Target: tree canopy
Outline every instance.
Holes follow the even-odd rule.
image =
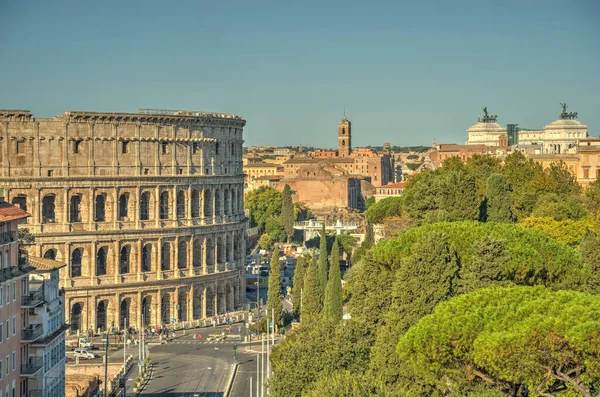
[[[401,358],[410,365],[415,374],[445,393],[460,394],[470,390],[474,383],[484,382],[497,387],[508,396],[524,395],[525,390],[541,395],[578,395],[591,397],[600,393],[600,323],[597,318],[600,311],[600,297],[573,291],[554,291],[539,287],[492,287],[475,291],[452,299],[439,305],[432,314],[424,317],[400,339],[397,349]]]
[[[268,186],[261,186],[261,187],[246,194],[244,200],[244,204],[245,208],[250,210],[250,221],[252,226],[264,227],[268,219],[273,218],[278,218],[281,214],[282,201],[280,192]]]

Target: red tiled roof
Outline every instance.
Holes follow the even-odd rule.
[[[19,219],[27,218],[31,215],[25,211],[21,210],[19,207],[12,205],[7,202],[0,202],[0,222],[6,222]]]
[[[396,188],[404,188],[404,182],[399,182],[395,183],[384,185],[380,187],[381,189]]]

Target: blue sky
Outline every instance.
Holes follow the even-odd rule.
[[[412,1],[201,1],[119,1],[0,1],[0,108],[29,109],[38,117],[48,117],[72,110],[136,112],[138,108],[193,109],[241,114],[247,121],[245,132],[246,144],[336,146],[337,125],[345,107],[353,126],[354,146],[379,145],[388,141],[398,146],[466,141],[466,128],[473,124],[485,105],[501,124],[516,123],[525,128],[540,128],[557,118],[561,110],[558,102],[568,102],[570,110],[579,111],[579,119],[589,125],[590,135],[600,135],[600,3],[594,0]]]

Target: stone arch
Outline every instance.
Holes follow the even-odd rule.
[[[118,205],[118,219],[121,220],[128,220],[129,218],[129,193],[123,193],[119,196]]]
[[[27,211],[27,196],[23,194],[19,194],[12,198],[12,205],[16,206],[23,210],[23,211]]]
[[[161,270],[164,271],[170,270],[171,266],[171,243],[167,241],[165,241],[162,246],[161,265]]]
[[[119,329],[123,330],[131,326],[131,315],[130,311],[131,307],[131,298],[123,298],[119,306]],[[127,321],[125,324],[125,319]]]
[[[208,189],[204,189],[204,217],[212,217],[213,215],[213,207],[212,203],[213,201],[212,192]]]
[[[217,288],[217,314],[224,314],[226,311],[226,296],[225,289],[223,284],[220,284]]]
[[[187,321],[188,305],[188,292],[185,290],[180,290],[178,298],[177,308],[178,312],[177,315],[178,321],[182,322],[183,321]]]
[[[140,196],[140,220],[150,220],[151,209],[150,206],[151,197],[150,192],[142,192]]]
[[[238,214],[237,201],[238,201],[237,194],[238,196],[237,190],[236,188],[232,188],[231,191],[231,197],[232,211],[232,215],[236,215]]]
[[[223,193],[224,199],[224,215],[230,215],[230,193],[229,189],[225,188]]]
[[[192,320],[197,320],[202,318],[203,306],[203,293],[202,288],[198,285],[196,285],[193,290],[193,294],[191,298],[192,310]]]
[[[96,312],[96,329],[102,331],[107,330],[108,323],[109,301],[107,300],[102,300],[97,303]]]
[[[231,286],[228,282],[225,286],[225,311],[227,312],[231,312],[234,310],[233,307],[234,306],[233,291]]]
[[[186,198],[185,191],[181,190],[179,190],[177,194],[176,201],[176,217],[179,218],[185,218],[186,216]]]
[[[215,208],[214,213],[215,211],[215,216],[221,216],[222,214],[222,199],[221,192],[218,188],[217,190],[216,188],[214,196]]]
[[[130,245],[124,245],[123,247],[122,245],[119,255],[119,274],[127,274],[131,272],[132,271],[131,266],[131,252],[132,250]]]
[[[193,247],[193,267],[201,267],[202,265],[202,243],[201,239],[197,238],[194,240]]]
[[[74,278],[82,276],[82,269],[83,249],[81,248],[76,248],[71,252],[70,265],[70,277]]]
[[[152,271],[152,264],[153,248],[152,244],[149,243],[144,245],[142,249],[141,260],[141,271],[144,272],[148,272]]]
[[[96,222],[102,222],[106,221],[106,193],[101,193],[96,195],[95,199],[94,218]]]
[[[165,293],[161,298],[161,324],[167,324],[171,323],[171,298],[169,293]]]
[[[232,254],[232,250],[233,246],[232,241],[232,236],[228,233],[225,237],[225,258],[226,262],[231,262],[233,261]]]
[[[56,223],[55,209],[56,203],[56,196],[53,194],[48,194],[43,197],[42,202],[42,223]]]
[[[170,218],[169,197],[169,192],[167,191],[163,191],[160,195],[160,219],[168,219]]]
[[[142,324],[145,328],[151,324],[152,317],[151,319],[152,296],[148,295],[142,299],[142,311],[141,309],[142,317]]]
[[[73,333],[82,330],[82,326],[81,322],[83,309],[83,303],[79,302],[75,302],[71,307],[70,314],[70,318],[71,332]]]
[[[211,237],[206,238],[206,265],[209,266],[214,266],[215,262],[215,251],[213,241]]]
[[[183,269],[187,268],[187,263],[188,251],[187,242],[183,239],[179,241],[178,246],[178,252],[177,265],[178,269]]]
[[[81,212],[82,196],[81,194],[77,193],[70,196],[69,215],[69,222],[75,223],[82,222]]]
[[[240,238],[240,234],[241,233],[238,232],[234,233],[233,241],[234,247],[233,246],[234,256],[234,260],[238,260],[241,259],[241,249]]]
[[[223,240],[222,236],[218,236],[217,241],[217,264],[225,263],[224,246]]]
[[[214,311],[216,304],[216,295],[212,287],[208,286],[205,291],[206,291],[206,317],[211,317],[215,315],[216,315],[215,310]]]
[[[240,306],[240,301],[239,288],[240,290],[239,282],[239,278],[234,284],[233,288],[234,292],[234,310],[237,310]]]
[[[192,210],[191,216],[192,218],[196,218],[200,216],[201,204],[200,194],[198,190],[193,188],[191,198],[191,212]]]
[[[96,271],[96,276],[100,276],[108,274],[107,273],[107,265],[108,251],[108,247],[101,247],[97,250],[96,257],[96,266],[95,273]]]
[[[44,254],[43,257],[46,259],[56,260],[56,256],[57,254],[56,249],[52,249],[51,247],[51,249],[47,249]]]

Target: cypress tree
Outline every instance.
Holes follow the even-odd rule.
[[[282,192],[282,200],[281,217],[281,223],[285,232],[287,236],[287,241],[289,244],[294,233],[293,225],[294,221],[294,209],[292,199],[291,191],[290,186],[286,184]]]
[[[324,308],[324,319],[337,323],[342,319],[343,314],[342,295],[341,278],[338,240],[335,239],[331,252],[329,278],[326,288]]]
[[[303,297],[301,318],[302,322],[311,322],[318,319],[321,311],[322,305],[319,299],[318,291],[317,266],[316,258],[313,257],[309,259],[308,267],[305,272],[304,279]]]
[[[302,304],[301,300],[302,292],[304,281],[304,277],[306,269],[307,260],[305,256],[300,256],[297,260],[294,274],[293,285],[293,304],[295,311],[299,315]]]
[[[500,174],[493,174],[487,179],[486,196],[486,209],[487,221],[498,222],[512,222],[514,218],[512,211],[513,202],[512,199],[512,188],[507,177]]]
[[[273,253],[270,263],[270,269],[268,283],[267,315],[270,323],[272,309],[274,309],[274,313],[275,319],[274,324],[281,324],[283,306],[281,298],[281,281],[280,272],[279,251],[277,247],[275,247]]]
[[[326,236],[325,221],[323,221],[323,225],[320,238],[320,247],[318,267],[318,288],[319,299],[322,306],[324,302],[325,292],[327,281],[327,245]]]

